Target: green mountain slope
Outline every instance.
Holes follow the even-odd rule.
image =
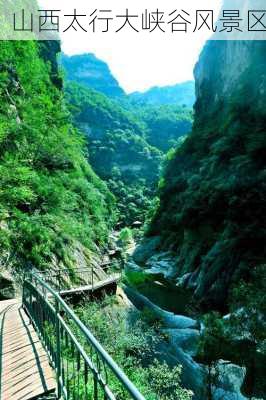
[[[145,126],[128,108],[128,110],[118,102],[93,89],[76,82],[66,82],[65,87],[65,95],[70,107],[70,111],[73,117],[75,124],[85,133],[92,138],[100,138],[106,130],[121,129],[129,129],[134,131],[138,135],[144,136]]]
[[[90,161],[97,174],[106,181],[118,200],[118,208],[120,221],[125,225],[130,224],[137,220],[143,222],[147,211],[151,205],[156,190],[163,158],[165,153],[178,142],[179,138],[189,133],[192,125],[192,113],[189,108],[172,104],[154,105],[144,104],[132,100],[131,96],[117,96],[116,92],[109,91],[109,83],[116,81],[111,75],[107,65],[98,60],[92,55],[85,55],[69,57],[64,56],[61,61],[66,75],[65,94],[75,126],[86,135],[90,157]],[[179,89],[179,97],[185,95],[185,90]],[[167,102],[166,97],[163,102]]]
[[[87,54],[77,55],[69,57],[63,54],[60,59],[60,61],[66,73],[66,77],[68,81],[74,81],[82,84],[87,87],[92,88],[108,96],[115,97],[119,97],[125,94],[123,90],[119,85],[116,79],[113,77],[107,64],[101,60],[100,60],[93,54]]]
[[[162,157],[162,153],[156,148],[151,146],[145,138],[147,129],[146,124],[130,110],[126,110],[121,104],[96,91],[77,84],[68,83],[65,88],[65,93],[74,122],[77,127],[86,133],[89,153],[89,159],[94,169],[100,177],[107,181],[109,187],[116,196],[118,201],[119,219],[124,224],[131,224],[137,220],[143,221],[146,212],[149,206],[157,184]]]
[[[129,95],[130,100],[134,103],[145,105],[161,105],[170,104],[174,105],[185,106],[189,108],[193,107],[195,100],[195,82],[191,81],[186,82],[170,86],[158,87],[154,87],[144,92],[135,92]]]
[[[164,152],[169,150],[174,145],[179,137],[189,133],[192,125],[192,108],[195,98],[194,82],[187,82],[173,86],[157,88],[153,88],[143,93],[120,96],[110,93],[104,97],[108,88],[108,81],[116,81],[110,72],[108,66],[104,63],[105,67],[101,69],[101,74],[94,73],[94,63],[101,64],[101,60],[96,59],[93,55],[84,54],[79,56],[62,56],[62,65],[66,79],[66,93],[74,114],[75,123],[88,134],[90,133],[90,125],[93,130],[93,137],[101,133],[102,129],[133,129],[137,135],[144,135],[149,144],[158,148]],[[86,73],[91,78],[86,80],[80,70],[86,69]],[[92,65],[88,64],[85,68],[86,60],[94,60]],[[101,112],[104,107],[105,112]]]
[[[177,105],[165,104],[167,105],[157,105],[135,106],[135,111],[140,119],[146,126],[146,139],[148,143],[165,153],[177,144],[180,138],[189,134],[192,128],[193,114],[191,110]]]
[[[69,122],[69,116],[65,106],[62,93],[56,86],[61,87],[61,82],[56,71],[55,55],[58,49],[50,43],[2,41],[0,45],[0,91],[1,95],[0,110],[0,180],[1,184],[0,201],[0,216],[1,220],[0,239],[2,265],[14,265],[22,268],[29,264],[39,268],[62,265],[74,266],[77,261],[74,256],[73,248],[82,246],[86,250],[94,250],[97,246],[105,243],[112,220],[113,197],[105,185],[93,172],[85,157],[84,141]]]

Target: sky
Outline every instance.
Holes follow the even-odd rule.
[[[137,33],[129,29],[116,33],[78,33],[73,30],[67,32],[62,38],[62,50],[69,55],[88,53],[93,53],[102,60],[108,63],[110,70],[124,90],[128,93],[135,91],[143,91],[153,86],[161,86],[170,85],[193,79],[193,68],[198,59],[201,49],[211,33],[206,30],[192,34],[176,33],[170,33],[163,34],[159,31],[151,33],[145,31]],[[69,0],[66,8],[64,0],[64,11],[70,11],[74,8],[85,13],[89,10],[110,9],[118,14],[124,13],[126,8],[136,14],[141,14],[146,9],[153,11],[158,8],[166,12],[183,9],[190,13],[197,8],[214,10],[216,17],[221,7],[221,0],[97,0]],[[54,9],[54,0],[42,0],[46,4],[52,1]]]

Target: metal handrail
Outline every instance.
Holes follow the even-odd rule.
[[[34,325],[44,345],[57,374],[57,381],[58,397],[68,400],[81,399],[91,399],[95,400],[108,399],[114,400],[115,398],[123,399],[146,400],[143,396],[97,340],[87,327],[83,324],[73,311],[53,288],[51,288],[37,272],[33,271],[25,276],[23,287],[23,306]],[[119,398],[117,397],[110,381],[109,372],[120,386]],[[81,335],[83,344],[76,336],[76,332]],[[124,396],[121,397],[121,389]]]
[[[77,268],[74,270],[70,270],[65,268],[55,271],[50,271],[42,274],[43,279],[52,287],[59,292],[62,290],[69,289],[68,284],[71,285],[71,289],[86,285],[91,285],[93,290],[95,285],[100,280],[95,278],[97,278],[99,274],[104,273],[107,275],[110,270],[110,266],[108,262],[108,264],[101,264],[98,268],[91,265],[90,267],[82,268]],[[121,267],[113,271],[111,275],[118,275],[122,278],[122,271]]]

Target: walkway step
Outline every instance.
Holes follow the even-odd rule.
[[[35,331],[21,305],[20,301],[16,300],[0,301],[0,372],[1,376],[0,385],[0,400],[30,400],[46,394],[55,392],[56,386],[56,382],[54,372],[50,366],[48,357]]]

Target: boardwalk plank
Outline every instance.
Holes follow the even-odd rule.
[[[48,357],[33,327],[30,323],[29,319],[22,308],[19,300],[0,301],[0,351],[1,395],[0,400],[29,400],[35,397],[51,391],[55,391],[56,383],[54,372],[50,366]]]

